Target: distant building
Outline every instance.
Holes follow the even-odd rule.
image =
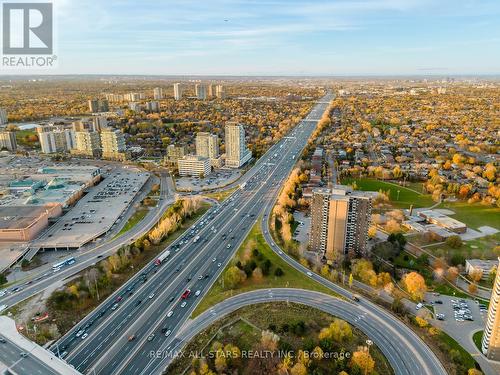
[[[134,111],[135,112],[141,112],[142,110],[142,105],[140,103],[136,102],[130,102],[128,105],[130,110]]]
[[[161,87],[155,87],[153,91],[153,96],[154,100],[159,100],[163,99],[163,91]]]
[[[96,126],[95,128],[95,123],[93,122],[88,121],[88,119],[86,119],[82,120],[76,121],[72,123],[73,130],[74,132],[85,131],[97,131]]]
[[[499,265],[499,260],[493,260],[471,259],[467,259],[465,262],[465,270],[468,275],[472,275],[476,272],[481,272],[481,280],[487,280],[492,270],[496,270]]]
[[[252,157],[252,153],[247,147],[245,141],[245,131],[243,125],[239,124],[235,122],[227,122],[225,128],[225,138],[226,160],[226,166],[232,168],[239,168],[248,162]]]
[[[467,228],[466,224],[459,221],[441,213],[441,212],[434,210],[427,210],[423,211],[419,211],[418,215],[426,219],[429,223],[434,224],[455,233],[465,233]]]
[[[100,137],[99,133],[95,131],[90,131],[79,131],[75,133],[76,143],[76,147],[71,151],[73,154],[90,157],[95,157],[100,156],[101,152],[101,148]]]
[[[109,111],[109,107],[108,100],[106,99],[98,100],[100,99],[93,99],[88,101],[89,109],[90,113],[108,112]]]
[[[177,100],[181,100],[183,95],[183,89],[180,83],[176,83],[173,85],[174,91],[174,99]]]
[[[105,97],[108,102],[123,102],[125,99],[123,94],[108,94],[110,93],[106,94],[105,93]]]
[[[124,99],[131,102],[139,101],[145,98],[145,95],[142,93],[133,93],[133,92],[124,95]]]
[[[212,97],[216,95],[215,94],[214,85],[211,83],[207,85],[207,89],[208,97]]]
[[[195,87],[195,94],[198,99],[202,100],[206,100],[207,98],[207,89],[205,85],[201,84],[196,84]]]
[[[59,127],[47,126],[38,126],[37,131],[42,153],[50,154],[52,153],[69,152],[70,150],[75,148],[76,142],[76,138],[75,133],[73,129]]]
[[[167,146],[167,163],[171,164],[172,165],[177,165],[177,161],[185,156],[186,152],[185,147],[183,146],[177,146],[172,144],[172,145]]]
[[[210,160],[206,157],[199,156],[193,155],[188,155],[178,160],[178,170],[180,176],[188,176],[205,177],[209,175],[211,170],[210,164]]]
[[[342,261],[346,256],[355,254],[362,255],[367,253],[368,230],[370,225],[372,205],[371,193],[353,191],[349,186],[336,185],[333,189],[319,188],[313,189],[311,204],[311,225],[309,243],[309,249],[330,261]]]
[[[219,148],[218,135],[212,134],[205,132],[198,132],[196,138],[196,155],[209,158],[210,159],[214,159],[218,158],[219,154]]]
[[[104,116],[94,116],[92,119],[93,126],[93,130],[96,131],[100,131],[106,128],[108,124],[107,118]]]
[[[0,131],[0,150],[2,149],[6,149],[10,151],[15,152],[17,149],[17,144],[15,132],[6,131],[2,131],[1,133]]]
[[[157,101],[151,101],[146,103],[146,108],[148,112],[160,112],[160,103]]]
[[[124,135],[121,130],[115,129],[105,129],[100,133],[101,138],[102,158],[106,159],[115,160],[122,160],[122,161],[126,159],[126,147]]]
[[[491,360],[500,361],[500,266],[499,264],[492,290],[488,313],[482,341],[482,353],[487,356],[487,358]],[[499,262],[500,264],[500,257]]]
[[[8,120],[8,115],[6,110],[2,108],[0,108],[0,125],[4,125],[7,124]]]
[[[225,92],[224,87],[223,85],[217,85],[216,88],[216,97],[220,99],[224,99],[226,96]]]

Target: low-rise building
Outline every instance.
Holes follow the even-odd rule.
[[[423,211],[419,211],[418,215],[426,219],[430,223],[437,225],[455,233],[465,233],[467,228],[466,224],[465,224],[442,213],[438,211],[434,210],[427,210]]]
[[[496,270],[499,265],[498,259],[494,260],[471,259],[467,259],[465,263],[465,268],[467,275],[471,275],[477,272],[481,272],[481,280],[487,280],[492,270]]]
[[[180,176],[195,176],[200,178],[205,177],[209,175],[211,170],[210,161],[208,158],[200,156],[194,155],[188,155],[178,160],[178,170]]]

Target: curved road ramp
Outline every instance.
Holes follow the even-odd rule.
[[[431,350],[411,329],[407,327],[395,317],[383,318],[361,304],[337,298],[318,292],[300,289],[279,288],[258,290],[237,295],[218,304],[201,314],[193,320],[188,321],[176,336],[175,340],[167,347],[161,347],[159,359],[151,359],[150,367],[157,369],[156,373],[160,374],[191,339],[219,319],[242,307],[258,303],[266,303],[274,301],[298,303],[313,307],[340,318],[348,322],[362,331],[378,346],[390,363],[396,375],[446,375],[446,371],[439,360]]]

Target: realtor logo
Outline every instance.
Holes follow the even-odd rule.
[[[3,3],[3,55],[51,55],[53,52],[53,3]]]

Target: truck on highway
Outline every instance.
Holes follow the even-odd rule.
[[[170,255],[170,251],[166,251],[166,252],[160,255],[155,261],[155,265],[158,266],[162,264]]]
[[[188,289],[181,295],[181,299],[187,299],[191,293],[191,291],[192,290]]]

